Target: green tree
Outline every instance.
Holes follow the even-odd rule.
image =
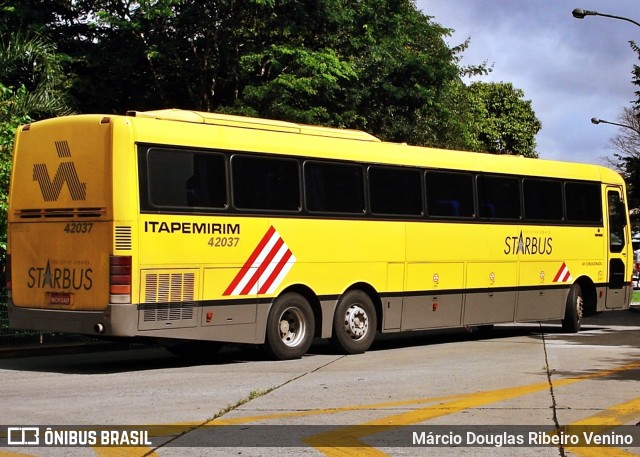
[[[13,145],[15,130],[21,124],[51,116],[69,114],[71,111],[63,90],[60,86],[63,80],[62,70],[52,44],[46,40],[34,34],[4,33],[0,35],[0,244],[6,244],[6,226],[8,195]]]
[[[71,91],[82,112],[123,112],[129,109],[144,110],[171,107],[210,111],[233,105],[240,95],[246,82],[243,78],[240,61],[242,57],[269,46],[269,27],[273,21],[274,6],[266,0],[117,0],[78,0],[75,4],[75,16],[85,19],[86,28],[79,30],[76,22],[60,25],[70,31],[62,50],[74,58],[72,72],[79,77]]]
[[[80,0],[75,3],[78,17],[91,18],[84,32],[65,44],[64,48],[76,61],[73,71],[79,77],[72,91],[82,112],[122,112],[128,109],[152,109],[166,106],[244,114],[332,126],[364,129],[386,140],[452,147],[468,147],[467,122],[458,120],[461,111],[451,106],[460,99],[460,76],[464,70],[457,65],[464,46],[449,48],[443,40],[450,32],[420,12],[412,0],[142,0],[135,2],[120,0]],[[78,27],[76,20],[68,27]]]
[[[460,70],[457,64],[456,49],[449,48],[443,41],[450,31],[431,22],[430,18],[419,11],[412,2],[371,1],[366,3],[366,8],[358,9],[355,18],[354,36],[360,35],[353,44],[358,64],[360,76],[353,86],[351,101],[364,120],[360,126],[388,141],[404,142],[422,145],[445,145],[443,126],[449,125],[450,113],[448,106],[451,85],[459,82]]]
[[[9,183],[11,171],[12,151],[16,127],[27,122],[32,121],[28,115],[15,113],[11,106],[15,98],[23,98],[26,96],[24,86],[17,91],[15,91],[0,82],[0,247],[3,253],[6,249],[6,238],[8,198]]]
[[[71,4],[73,3],[68,0],[11,0],[0,2],[0,28],[9,34],[24,33],[48,34],[52,31],[51,26],[59,22],[69,20],[71,16]]]
[[[640,120],[635,110],[630,107],[625,107],[619,115],[617,119],[618,123],[627,127],[620,128],[617,133],[610,141],[609,148],[614,151],[612,157],[606,159],[608,163],[622,174],[626,181],[629,200],[628,204],[629,208],[635,209],[634,214],[634,219],[639,220],[640,204]]]
[[[640,109],[640,65],[634,64],[632,71],[632,83],[639,87],[635,94],[637,98],[634,108],[637,110]],[[640,48],[635,41],[629,41],[630,45],[632,49],[637,55],[640,60]]]
[[[474,147],[478,150],[502,154],[522,155],[526,157],[537,157],[535,136],[541,128],[541,123],[536,117],[529,100],[525,100],[523,91],[514,87],[511,83],[494,83],[474,82],[467,88],[476,124],[474,128],[477,141]]]
[[[452,32],[418,10],[414,0],[78,0],[71,2],[58,0],[52,4],[47,31],[58,40],[59,50],[70,57],[67,73],[74,78],[71,92],[80,112],[123,112],[130,109],[144,110],[171,107],[242,114],[330,126],[363,129],[387,141],[460,149],[500,151],[535,156],[535,135],[540,125],[521,92],[511,86],[466,86],[462,81],[463,75],[488,73],[486,64],[463,68],[459,61],[469,42],[449,48],[444,39]],[[35,5],[41,0],[20,0],[21,4]]]
[[[632,216],[636,224],[640,219],[640,110],[640,65],[634,65],[632,72],[632,83],[639,87],[635,94],[637,99],[634,105],[633,109],[625,108],[618,118],[620,123],[631,126],[638,134],[633,134],[628,131],[624,131],[612,140],[612,145],[614,149],[618,151],[614,156],[614,165],[621,171],[625,177],[630,200],[629,207],[634,208]],[[640,47],[633,41],[630,42],[631,47],[640,59]]]
[[[332,49],[314,51],[299,47],[290,47],[273,45],[264,51],[241,58],[242,67],[249,72],[254,71],[257,67],[261,67],[260,72],[266,76],[262,84],[250,84],[244,87],[242,97],[226,111],[250,115],[289,120],[309,124],[321,124],[347,127],[351,123],[354,112],[333,110],[340,104],[340,96],[344,94],[344,85],[352,78],[357,76],[352,65],[340,59]]]

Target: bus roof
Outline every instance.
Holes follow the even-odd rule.
[[[585,179],[609,182],[620,182],[621,178],[618,173],[603,166],[541,159],[531,159],[520,156],[451,150],[428,147],[409,146],[405,144],[383,142],[374,136],[362,131],[314,126],[282,121],[177,109],[165,109],[145,112],[128,111],[126,116],[147,119],[152,119],[239,128],[295,134],[330,139],[358,140],[363,145],[339,152],[322,142],[304,142],[305,156],[320,158],[350,160],[356,160],[373,163],[382,163],[459,170],[472,170],[512,174],[562,177],[570,179]],[[288,148],[300,148],[300,143],[288,142],[288,146],[279,151],[262,151],[267,152],[287,154],[300,152]]]
[[[378,138],[365,132],[356,130],[331,128],[306,125],[282,121],[230,115],[177,109],[166,109],[162,110],[140,112],[132,111],[127,112],[127,116],[138,117],[147,117],[162,120],[166,120],[244,128],[274,131],[288,133],[298,133],[307,135],[358,140],[372,142],[381,142]]]
[[[249,152],[302,156],[319,159],[357,161],[365,163],[395,165],[447,170],[476,171],[501,174],[598,181],[622,185],[623,181],[619,173],[604,166],[542,159],[533,159],[520,156],[453,150],[385,142],[363,131],[305,125],[282,121],[176,109],[166,109],[153,111],[129,111],[126,116],[96,115],[74,115],[69,118],[95,118],[99,123],[107,119],[129,119],[134,123],[138,120],[147,127],[137,130],[141,136],[136,136],[137,141],[199,147],[208,147],[212,138],[208,135],[192,135],[198,125],[218,127],[222,129],[236,128],[245,130],[246,134],[219,137],[220,147],[229,150],[237,149]],[[181,123],[186,129],[155,128],[151,125],[155,121]],[[34,123],[64,122],[64,118],[53,118]],[[267,142],[261,132],[277,134]],[[340,147],[336,141],[349,141],[349,146]],[[280,135],[294,134],[285,140]],[[309,141],[309,136],[313,137],[314,141]]]

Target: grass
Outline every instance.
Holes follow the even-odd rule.
[[[633,293],[632,302],[640,302],[640,291],[634,291]]]
[[[240,400],[233,405],[229,405],[219,411],[213,416],[206,421],[209,422],[219,418],[243,405],[254,399],[258,398],[267,394],[278,388],[280,386],[275,386],[265,390],[254,390],[250,392],[248,396]]]

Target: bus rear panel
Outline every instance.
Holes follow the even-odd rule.
[[[10,289],[12,307],[9,317],[13,326],[37,329],[89,333],[97,321],[90,318],[91,324],[74,320],[73,316],[102,315],[108,308],[110,292],[110,262],[113,227],[111,172],[112,168],[111,158],[112,128],[107,118],[100,116],[81,116],[69,122],[63,118],[39,122],[22,127],[16,136],[16,140],[9,211]]]

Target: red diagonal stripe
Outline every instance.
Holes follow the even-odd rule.
[[[554,276],[553,282],[558,282],[566,268],[566,263],[565,265],[564,261],[561,267],[558,271],[555,277]]]
[[[259,294],[263,294],[267,292],[269,288],[274,281],[282,270],[287,262],[292,256],[292,252],[288,249],[287,250],[278,264],[272,272],[270,276],[260,288],[258,292]]]
[[[259,266],[254,273],[252,277],[243,289],[240,295],[245,295],[249,293],[260,277],[267,268],[277,253],[280,248],[284,243],[283,239],[279,237],[278,239],[268,254],[263,261]]]
[[[249,258],[245,263],[239,272],[225,291],[222,295],[230,295],[232,292],[242,279],[249,271],[251,266],[259,255],[262,250],[268,242],[271,237],[275,232],[275,228],[271,225],[270,227],[260,242],[254,250]]]

